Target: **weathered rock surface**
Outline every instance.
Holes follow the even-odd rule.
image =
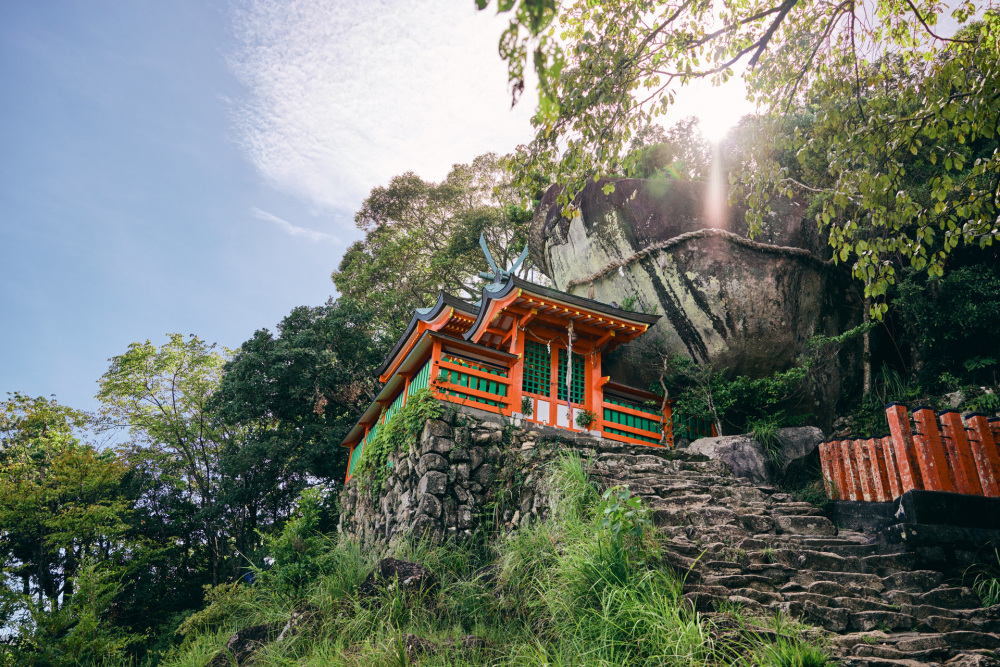
[[[612,359],[605,367],[616,377],[641,387],[654,378],[643,376],[643,365],[629,359],[648,356],[647,346],[658,345],[670,352],[756,378],[787,367],[807,349],[807,341],[816,334],[835,335],[855,326],[862,311],[847,288],[849,277],[822,262],[773,249],[749,248],[718,235],[689,240],[651,253],[593,282],[593,299],[620,303],[637,296],[637,308],[665,316],[651,331],[631,345],[618,365]],[[555,186],[546,193],[536,210],[529,237],[532,257],[560,289],[650,247],[692,231],[715,227],[748,237],[743,209],[723,207],[715,218],[709,208],[708,183],[616,179],[614,193],[603,195],[604,181],[588,184],[576,201],[580,214],[571,219],[562,217]],[[774,213],[755,240],[773,247],[792,247],[810,251],[817,258],[829,257],[829,249],[798,201],[774,201]],[[844,351],[843,365],[829,364],[817,383],[810,411],[828,428],[848,370],[859,366],[852,357],[860,352],[852,347]],[[592,288],[588,283],[567,290],[586,297]]]
[[[225,648],[221,651],[208,663],[208,667],[228,667],[234,662],[240,666],[249,664],[257,651],[263,646],[271,642],[275,641],[285,624],[278,623],[249,626],[234,633],[227,642]]]
[[[420,564],[391,558],[385,558],[380,561],[377,566],[368,576],[358,589],[358,594],[361,599],[375,597],[392,585],[398,585],[404,594],[417,594],[429,592],[438,585],[437,579],[427,568]]]
[[[779,428],[776,435],[781,444],[774,457],[769,457],[761,445],[748,434],[697,439],[687,447],[687,453],[704,455],[710,459],[724,461],[736,476],[761,484],[774,484],[790,474],[801,474],[824,437],[823,432],[816,427]]]
[[[722,461],[728,465],[735,475],[753,482],[762,484],[771,482],[766,457],[760,445],[748,435],[736,435],[697,439],[692,442],[687,449],[689,453],[706,455],[709,459]]]

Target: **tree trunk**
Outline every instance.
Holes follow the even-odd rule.
[[[863,366],[863,396],[867,397],[871,391],[872,376],[871,361],[870,338],[870,331],[866,328],[863,334],[863,356],[862,360]],[[870,315],[871,301],[870,297],[866,297],[864,301],[863,321],[866,326],[870,321]]]

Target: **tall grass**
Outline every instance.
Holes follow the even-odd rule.
[[[681,584],[669,570],[657,567],[655,534],[612,532],[601,518],[608,506],[589,479],[586,461],[569,455],[555,464],[546,482],[551,519],[510,534],[442,544],[412,541],[381,549],[365,549],[343,537],[328,540],[324,549],[327,564],[300,604],[311,610],[312,620],[292,639],[261,652],[254,664],[263,667],[282,665],[409,665],[462,667],[466,665],[607,667],[625,665],[636,666],[703,667],[726,664],[772,667],[816,667],[823,663],[786,661],[787,655],[816,649],[787,636],[787,644],[771,644],[750,633],[721,632],[710,619],[686,606]],[[242,616],[221,630],[195,633],[162,661],[169,667],[203,665],[224,643],[229,631],[236,626],[287,618],[291,611],[287,598],[262,584],[251,588],[255,607],[253,619]],[[417,598],[391,586],[375,601],[358,600],[356,586],[385,554],[424,564],[436,575],[440,586]],[[405,640],[410,633],[437,644],[438,651],[408,655]],[[488,649],[463,652],[460,638],[470,633],[486,639]]]
[[[993,562],[986,565],[982,565],[973,568],[974,576],[972,587],[984,607],[988,607],[1000,604],[1000,551],[995,550]]]

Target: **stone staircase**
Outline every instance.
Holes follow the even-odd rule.
[[[962,585],[961,576],[921,568],[922,556],[903,546],[877,542],[875,536],[838,529],[819,509],[769,487],[758,487],[732,475],[724,463],[673,459],[664,451],[649,449],[650,453],[600,452],[592,461],[590,475],[601,486],[626,485],[653,509],[655,526],[668,538],[662,558],[685,576],[685,597],[700,611],[711,612],[736,604],[745,611],[779,612],[825,631],[828,650],[846,667],[916,667],[920,665],[946,665],[950,667],[1000,667],[1000,605],[984,609],[971,589]]]

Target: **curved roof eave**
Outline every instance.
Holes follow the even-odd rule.
[[[382,375],[389,366],[412,335],[419,321],[429,321],[437,318],[444,309],[451,307],[471,315],[476,314],[476,307],[464,300],[440,290],[436,303],[428,308],[416,309],[402,336],[398,338],[395,344],[376,371],[376,375]]]
[[[463,335],[466,340],[470,340],[481,325],[483,318],[488,311],[490,304],[493,300],[507,296],[515,288],[555,301],[604,314],[610,317],[638,324],[653,325],[660,319],[661,315],[653,315],[620,309],[598,301],[578,296],[525,281],[514,276],[495,291],[489,290],[489,286],[484,287],[482,294],[481,306],[474,322],[467,332]]]

